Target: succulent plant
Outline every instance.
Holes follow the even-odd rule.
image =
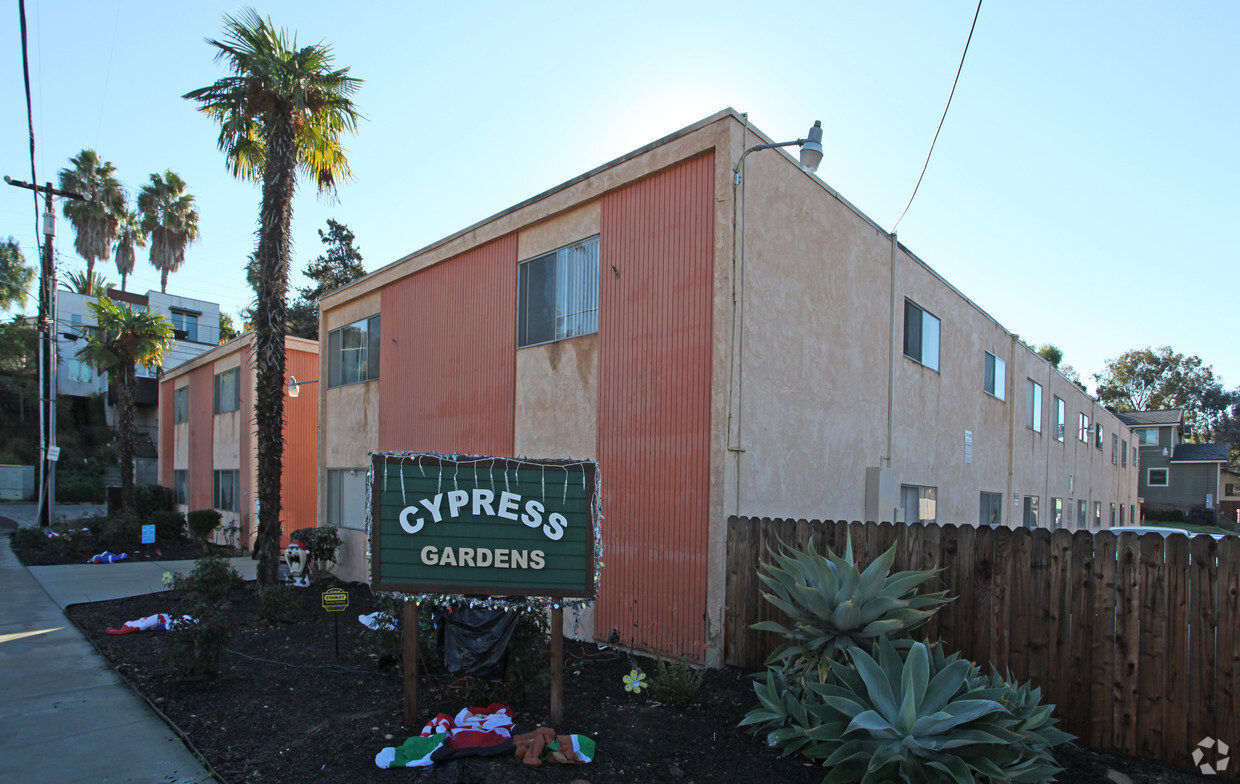
[[[871,650],[878,639],[898,640],[925,623],[938,606],[948,601],[943,592],[917,595],[917,588],[935,573],[930,570],[889,573],[897,552],[894,546],[861,571],[855,566],[850,539],[842,557],[829,550],[825,558],[814,551],[812,538],[806,552],[779,552],[769,548],[773,563],[763,563],[759,577],[771,592],[762,592],[765,599],[788,616],[791,626],[768,620],[754,625],[754,629],[780,633],[787,640],[768,657],[767,664],[781,666],[790,679],[824,680],[828,674],[827,661],[839,659],[851,646]],[[781,550],[790,550],[781,540]]]
[[[879,636],[874,656],[855,646],[847,650],[847,661],[829,660],[826,681],[801,683],[787,680],[779,670],[769,669],[765,681],[754,685],[759,703],[741,723],[767,735],[769,743],[788,755],[799,754],[819,762],[829,770],[822,784],[886,782],[974,784],[978,782],[1047,782],[1059,771],[1049,749],[1072,738],[1054,727],[1050,706],[1039,706],[1040,692],[1027,685],[1014,685],[995,675],[983,675],[974,664],[955,655],[945,655],[939,646],[916,642],[901,653],[891,642]]]

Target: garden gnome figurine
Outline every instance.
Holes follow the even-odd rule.
[[[309,587],[309,581],[307,572],[310,558],[310,552],[303,542],[299,540],[292,540],[285,550],[285,559],[289,569],[290,580],[295,587]]]

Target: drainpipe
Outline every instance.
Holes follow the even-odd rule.
[[[1016,408],[1014,398],[1015,357],[1017,347],[1019,343],[1019,336],[1013,332],[1011,336],[1011,348],[1008,362],[1012,367],[1005,382],[1007,390],[1007,401],[1009,412],[1009,452],[1007,494],[1013,501],[1013,510],[1021,508],[1015,496],[1014,476],[1015,456]],[[1016,527],[1015,520],[1009,519],[1009,527]],[[1015,517],[1015,511],[1011,515]]]
[[[891,242],[890,267],[889,351],[889,366],[887,400],[887,416],[886,451],[880,462],[881,467],[891,468],[893,462],[895,413],[894,408],[894,380],[897,356],[896,348],[897,332],[897,295],[898,241],[897,234],[893,231],[890,236]]]
[[[726,439],[726,449],[735,456],[735,515],[741,516],[741,457],[745,450],[742,444],[743,409],[744,264],[744,196],[745,182],[743,178],[739,184],[733,176],[732,267],[732,306],[731,319],[728,415]],[[747,113],[743,113],[742,150],[748,143],[749,126]],[[733,442],[733,430],[737,433]]]

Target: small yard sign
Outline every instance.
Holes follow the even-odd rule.
[[[323,592],[322,597],[322,605],[325,610],[329,612],[338,612],[347,609],[349,605],[349,594],[344,589],[338,588],[332,588]]]
[[[376,453],[372,455],[371,494],[371,586],[385,592],[595,598],[595,528],[598,521],[597,464],[592,461],[541,460],[414,453]]]
[[[141,544],[151,544],[155,542],[155,530],[156,526],[153,524],[144,524],[141,528]]]

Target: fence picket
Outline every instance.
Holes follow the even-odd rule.
[[[1240,538],[1228,537],[1219,543],[1217,581],[1218,608],[1217,623],[1218,634],[1217,655],[1216,700],[1217,714],[1216,727],[1217,737],[1236,749],[1240,749]],[[1240,755],[1240,751],[1233,751],[1232,759]]]
[[[1028,611],[1029,623],[1027,649],[1027,677],[1044,690],[1046,686],[1048,644],[1053,632],[1051,617],[1051,531],[1047,529],[1035,529],[1030,532],[1030,566],[1028,574],[1029,600]]]
[[[1214,691],[1216,626],[1216,561],[1218,548],[1212,537],[1193,537],[1189,544],[1191,592],[1189,616],[1189,656],[1188,677],[1190,686],[1188,708],[1189,739],[1192,744],[1205,737],[1216,738],[1215,720],[1217,708]]]
[[[1072,535],[1070,531],[1060,528],[1051,533],[1050,547],[1048,612],[1047,619],[1046,668],[1043,679],[1046,684],[1043,693],[1046,702],[1059,706],[1064,705],[1068,688],[1067,672],[1061,663],[1066,662],[1070,653],[1072,575],[1071,571]]]
[[[1138,674],[1132,680],[1133,696],[1137,701],[1135,736],[1138,754],[1147,758],[1163,758],[1165,744],[1163,733],[1163,693],[1160,682],[1164,676],[1160,660],[1166,653],[1166,627],[1168,623],[1166,574],[1167,570],[1164,537],[1157,535],[1140,535],[1140,622],[1137,660]]]
[[[1189,649],[1188,630],[1190,603],[1190,585],[1189,538],[1174,536],[1166,538],[1165,549],[1168,624],[1165,636],[1162,669],[1162,683],[1163,700],[1162,713],[1164,748],[1167,762],[1189,767],[1191,750],[1188,734]]]
[[[1118,536],[1115,584],[1115,649],[1112,675],[1113,723],[1110,747],[1132,754],[1136,749],[1136,723],[1138,674],[1137,670],[1140,606],[1140,536],[1134,533],[1123,533]]]
[[[1068,668],[1069,688],[1066,699],[1056,712],[1063,721],[1064,730],[1077,736],[1084,743],[1091,727],[1095,722],[1092,705],[1093,650],[1092,623],[1082,619],[1093,619],[1095,593],[1094,582],[1096,578],[1094,563],[1095,556],[1093,535],[1088,530],[1078,530],[1072,534],[1072,564],[1070,569],[1072,580],[1072,625]]]
[[[1115,649],[1116,573],[1117,544],[1115,535],[1105,531],[1098,531],[1094,536],[1093,578],[1091,582],[1092,630],[1091,712],[1087,735],[1082,736],[1086,744],[1107,749],[1111,744],[1113,732]]]

